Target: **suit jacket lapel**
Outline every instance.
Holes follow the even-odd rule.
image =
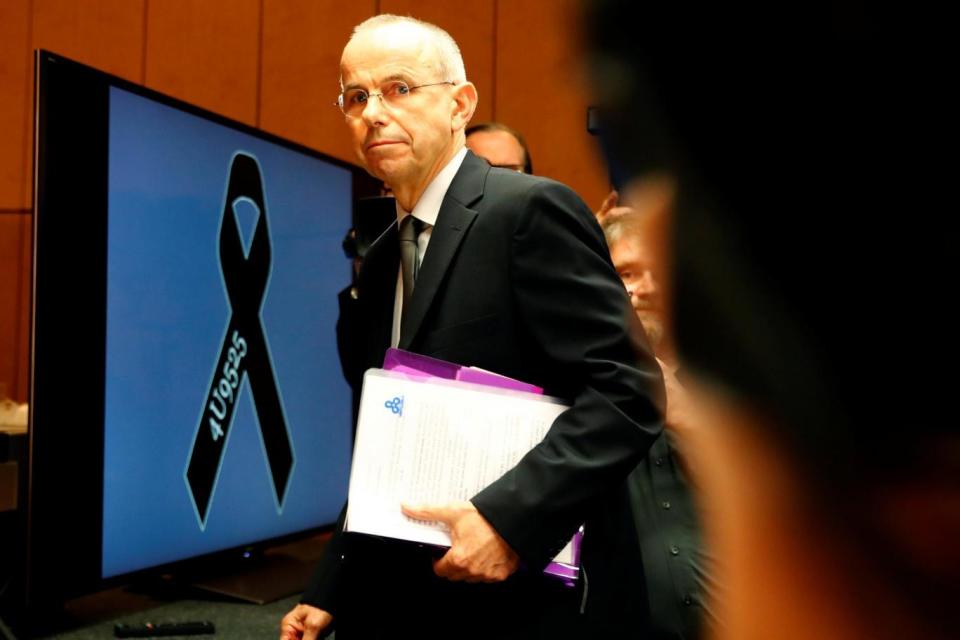
[[[482,197],[485,179],[490,168],[487,163],[468,151],[442,202],[435,226],[432,231],[427,251],[421,264],[413,294],[409,306],[403,310],[399,348],[408,349],[419,330],[434,298],[442,283],[449,265],[477,215],[477,211],[469,207]]]

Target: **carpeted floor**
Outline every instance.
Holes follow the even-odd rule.
[[[114,623],[137,624],[151,622],[209,621],[214,623],[217,633],[213,636],[189,636],[200,640],[207,638],[226,640],[274,640],[279,636],[279,619],[297,603],[297,595],[267,604],[260,605],[224,600],[198,600],[190,599],[174,601],[113,617],[109,617],[71,630],[42,637],[69,640],[102,640],[114,637]]]
[[[296,603],[321,555],[328,536],[320,535],[271,549],[243,569],[199,581],[214,592],[173,582],[163,578],[150,580],[138,587],[115,588],[67,602],[57,620],[43,620],[46,631],[34,633],[33,638],[52,638],[68,640],[102,640],[114,637],[114,624],[132,624],[174,622],[209,621],[215,625],[216,635],[180,636],[190,638],[220,640],[275,640],[279,635],[279,621]],[[266,604],[252,604],[219,593],[244,593]]]

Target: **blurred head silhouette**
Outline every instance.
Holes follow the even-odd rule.
[[[955,340],[944,298],[946,221],[935,195],[940,180],[931,144],[943,138],[948,115],[946,59],[932,33],[919,48],[902,37],[919,26],[898,15],[894,29],[864,6],[842,2],[825,11],[658,3],[627,23],[633,3],[601,0],[585,6],[589,74],[601,114],[603,146],[616,173],[640,184],[651,175],[670,175],[677,186],[668,216],[660,222],[666,311],[683,369],[691,375],[704,416],[702,491],[720,516],[708,523],[717,552],[728,568],[725,638],[946,637],[959,624],[948,598],[960,585],[960,448],[943,367],[949,366]]]

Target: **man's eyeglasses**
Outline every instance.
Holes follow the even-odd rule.
[[[339,95],[336,104],[341,110],[345,116],[359,118],[364,110],[369,99],[373,97],[379,97],[384,105],[393,108],[401,105],[413,91],[428,87],[447,85],[456,85],[451,81],[439,82],[410,86],[404,81],[391,81],[381,85],[379,92],[368,92],[364,89],[356,88],[349,89]]]

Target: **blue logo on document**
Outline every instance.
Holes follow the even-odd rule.
[[[392,399],[385,402],[383,405],[393,413],[402,416],[403,408],[404,401],[403,396],[397,396]]]

